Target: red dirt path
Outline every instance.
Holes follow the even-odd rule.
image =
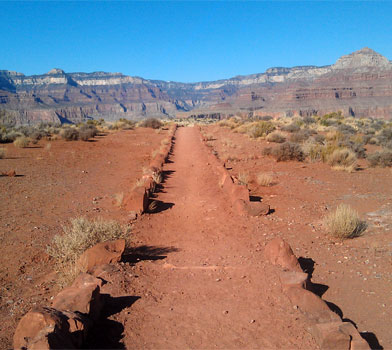
[[[157,214],[145,216],[134,225],[133,235],[139,244],[148,246],[144,251],[156,252],[151,256],[141,256],[141,261],[135,266],[126,268],[125,272],[128,276],[128,287],[123,289],[123,293],[140,297],[127,312],[117,318],[125,327],[124,345],[128,348],[138,349],[233,348],[247,348],[308,349],[317,347],[311,337],[305,330],[305,321],[299,311],[293,309],[287,298],[281,292],[275,269],[264,261],[262,250],[270,234],[264,225],[265,220],[258,218],[243,218],[233,213],[226,197],[218,185],[218,177],[207,162],[206,153],[200,142],[200,134],[196,128],[180,128],[177,132],[173,155],[170,163],[165,165],[164,170],[167,176],[163,191],[158,194],[158,199],[166,204],[167,209]]]

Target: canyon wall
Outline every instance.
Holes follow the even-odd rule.
[[[62,122],[78,122],[90,118],[112,120],[121,118],[138,119],[147,117],[170,118],[181,114],[214,113],[233,114],[239,112],[260,115],[286,116],[323,114],[340,110],[346,115],[365,117],[392,119],[392,64],[388,59],[367,47],[349,55],[341,56],[334,65],[320,67],[314,66],[302,66],[290,68],[279,67],[271,68],[264,73],[233,77],[229,79],[208,82],[188,83],[168,82],[128,76],[118,73],[95,72],[91,73],[66,73],[60,69],[54,69],[43,75],[26,76],[21,73],[4,70],[0,72],[0,109],[5,110],[9,119],[15,124],[33,124],[41,121]]]

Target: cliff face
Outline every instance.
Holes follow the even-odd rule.
[[[44,121],[67,121],[77,122],[89,117],[95,118],[116,119],[122,117],[136,119],[149,116],[158,117],[173,117],[179,112],[189,112],[194,114],[198,111],[209,111],[227,113],[238,111],[252,112],[261,115],[303,115],[322,114],[341,109],[346,115],[373,117],[392,118],[392,64],[388,59],[368,48],[365,48],[349,55],[343,56],[333,65],[321,67],[311,66],[304,66],[289,68],[280,67],[270,68],[264,73],[236,77],[224,80],[188,84],[182,83],[151,80],[114,73],[97,72],[91,73],[66,73],[60,69],[54,69],[43,75],[26,76],[21,73],[0,70],[0,109],[7,109],[17,124]]]

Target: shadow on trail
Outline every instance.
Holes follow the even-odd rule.
[[[134,263],[145,260],[150,260],[152,261],[157,260],[161,260],[166,258],[168,253],[174,252],[178,252],[180,250],[175,247],[165,247],[153,246],[143,245],[141,246],[127,249],[124,253],[122,259],[123,262]]]
[[[329,288],[327,285],[317,283],[313,283],[311,280],[314,270],[315,261],[310,258],[299,257],[298,261],[302,270],[308,274],[308,282],[309,284],[308,289],[321,298],[323,295]],[[383,348],[380,344],[375,334],[371,332],[360,332],[361,337],[366,340],[372,350],[382,350]],[[337,314],[341,318],[343,322],[350,322],[356,329],[357,327],[355,322],[350,319],[343,317],[343,312],[340,307],[333,303],[323,299],[331,311]]]
[[[108,317],[118,313],[124,309],[133,305],[141,297],[137,296],[132,296],[112,297],[108,294],[103,294],[104,304],[100,319],[96,321],[88,334],[86,341],[85,349],[125,349],[122,339],[124,336],[124,328],[122,324],[114,320],[108,319]]]

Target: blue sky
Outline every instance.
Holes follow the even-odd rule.
[[[100,71],[117,72],[146,78],[188,82],[214,80],[240,75],[263,72],[271,66],[325,65],[334,63],[338,57],[368,46],[392,60],[392,2],[370,1],[297,2],[263,1],[256,2],[238,1],[201,2],[181,1],[165,2],[161,1],[117,2],[90,1],[76,2],[0,1],[0,32],[1,36],[0,69],[14,70],[27,74],[41,74],[56,66],[68,72],[82,71],[87,72]]]

